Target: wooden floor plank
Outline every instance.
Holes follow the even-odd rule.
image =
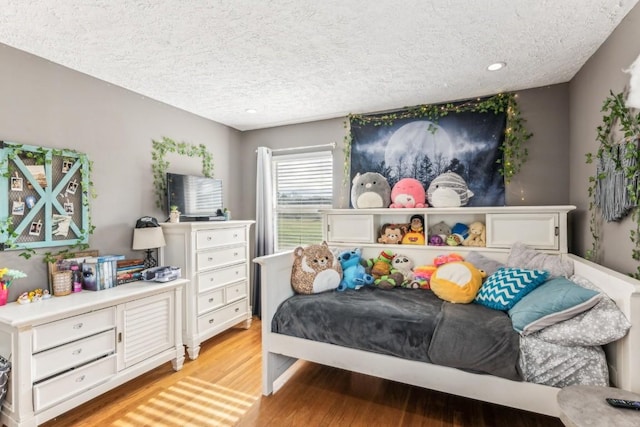
[[[260,321],[255,318],[250,329],[234,328],[203,343],[198,360],[186,361],[181,371],[173,372],[169,362],[103,395],[45,423],[44,427],[112,426],[117,427],[218,427],[234,426],[247,427],[349,426],[354,427],[393,426],[402,427],[562,427],[559,419],[468,399],[325,366],[305,362],[277,394],[267,397],[261,396],[261,360]]]

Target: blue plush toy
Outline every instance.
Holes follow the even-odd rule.
[[[370,285],[374,282],[374,278],[370,275],[366,273],[365,268],[360,262],[361,258],[361,250],[357,248],[352,250],[345,250],[339,253],[338,260],[340,262],[343,272],[343,277],[337,289],[339,291],[343,291],[347,289],[352,289],[356,290],[366,285]]]

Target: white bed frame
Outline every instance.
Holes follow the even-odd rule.
[[[293,370],[292,365],[298,360],[304,360],[474,399],[558,417],[560,413],[556,399],[559,388],[536,384],[509,380],[489,375],[475,374],[452,368],[328,344],[279,334],[271,332],[272,319],[279,305],[293,293],[290,283],[291,266],[293,258],[291,251],[254,259],[261,266],[263,394],[270,395],[285,383]],[[640,393],[640,282],[629,277],[570,254],[563,256],[574,261],[575,273],[586,278],[598,286],[614,300],[633,325],[628,334],[622,339],[605,347],[612,384],[620,388]],[[487,252],[481,254],[505,262],[507,255],[503,252]],[[362,253],[365,258],[373,256],[373,254]]]

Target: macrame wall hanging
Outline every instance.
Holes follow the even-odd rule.
[[[595,204],[600,209],[603,219],[609,222],[622,220],[636,205],[628,191],[629,188],[636,188],[637,180],[637,174],[629,176],[624,172],[635,168],[637,164],[635,154],[637,147],[637,143],[613,144],[600,158],[596,168],[596,175],[601,178],[597,180],[595,190]]]

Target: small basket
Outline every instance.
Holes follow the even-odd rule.
[[[62,296],[69,295],[72,291],[72,271],[59,271],[54,273],[53,274],[53,296]]]

